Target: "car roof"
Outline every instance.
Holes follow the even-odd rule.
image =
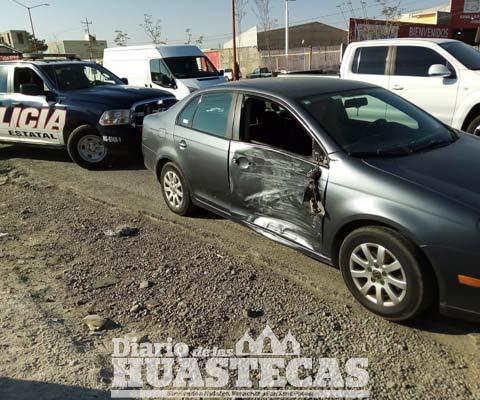
[[[458,41],[453,39],[431,38],[393,38],[391,39],[384,39],[368,40],[356,42],[351,43],[359,46],[377,44],[389,44],[402,43],[423,42],[439,44],[449,42],[456,42]]]
[[[21,60],[14,60],[0,61],[0,64],[5,64],[10,65],[15,64],[46,65],[50,65],[55,64],[53,65],[74,64],[95,64],[94,62],[86,60],[87,61],[81,60],[23,60],[19,59]]]
[[[282,78],[269,78],[246,80],[238,81],[216,86],[212,89],[219,88],[217,89],[226,88],[238,91],[250,91],[273,95],[277,97],[288,99],[305,97],[325,94],[352,90],[366,88],[374,88],[378,86],[358,81],[346,80],[340,79],[336,77],[315,77],[294,76]]]

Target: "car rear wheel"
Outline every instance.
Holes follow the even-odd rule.
[[[476,136],[480,136],[480,116],[474,118],[470,124],[468,126],[466,130],[467,132],[472,134]]]
[[[170,210],[179,215],[185,216],[193,213],[194,207],[191,201],[190,192],[188,185],[179,168],[173,163],[169,162],[162,168],[160,180],[163,196],[166,203]]]
[[[371,311],[387,319],[394,321],[406,321],[414,318],[424,311],[432,303],[434,291],[434,279],[417,248],[408,240],[397,232],[388,228],[378,227],[367,227],[356,230],[346,237],[341,247],[339,260],[341,272],[345,282],[352,295],[365,307]]]
[[[108,163],[109,155],[107,147],[106,147],[100,134],[93,127],[86,125],[76,128],[71,134],[67,143],[67,149],[70,156],[74,162],[86,169],[97,169],[105,167]]]

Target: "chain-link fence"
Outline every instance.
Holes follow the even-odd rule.
[[[292,71],[323,70],[325,71],[338,70],[341,64],[342,46],[333,46],[297,48],[289,50],[288,63],[287,62],[284,50],[260,51],[260,58],[262,66],[266,67],[273,71],[278,71],[283,69]]]

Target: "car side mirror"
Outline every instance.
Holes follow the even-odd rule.
[[[223,69],[219,71],[220,76],[224,76],[225,75],[225,71]]]
[[[44,92],[37,84],[31,83],[20,84],[20,93],[24,95],[35,96],[45,95],[44,94]]]
[[[128,79],[124,77],[124,78],[119,79],[126,85],[130,84],[129,83]]]
[[[435,64],[429,67],[428,74],[431,77],[438,77],[449,78],[454,76],[454,75],[450,69],[446,66],[442,64]]]

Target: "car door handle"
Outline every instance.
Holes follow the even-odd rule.
[[[187,148],[187,144],[185,140],[180,140],[182,141],[179,141],[178,145],[180,149],[185,149]]]
[[[18,107],[22,107],[23,105],[23,103],[22,102],[14,101],[10,104],[13,106]]]
[[[245,157],[239,157],[237,158],[232,158],[232,163],[236,164],[240,169],[248,169],[252,164],[252,162]]]
[[[403,86],[397,85],[395,85],[391,88],[394,90],[399,90],[397,91],[402,90],[404,89]]]

